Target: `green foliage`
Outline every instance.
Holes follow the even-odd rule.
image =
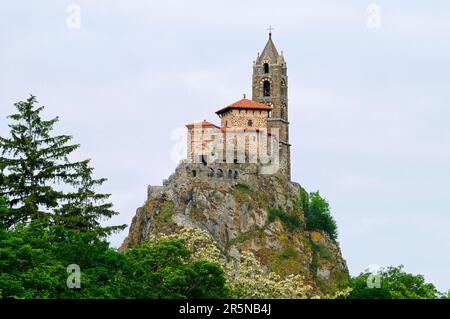
[[[334,292],[336,289],[341,290],[347,288],[348,284],[349,276],[347,272],[339,270],[334,271],[334,279],[330,278],[328,280],[316,275],[320,264],[321,265],[328,262],[335,262],[333,254],[323,245],[314,241],[315,240],[310,239],[312,250],[312,256],[311,261],[309,267],[313,275],[314,280],[320,289],[325,292],[330,293]]]
[[[315,279],[317,279],[316,274],[317,274],[318,264],[318,255],[317,253],[313,253],[310,265],[309,267],[312,273],[315,277]]]
[[[240,182],[238,182],[235,187],[239,190],[243,191],[250,190],[251,190],[251,187],[248,185],[244,183]]]
[[[158,217],[160,222],[168,223],[172,223],[172,217],[174,213],[174,206],[173,201],[169,200],[171,201],[165,201],[162,205],[160,213]]]
[[[130,292],[134,298],[222,298],[227,296],[227,292],[224,275],[222,269],[218,264],[205,261],[187,262],[191,253],[184,242],[176,239],[164,239],[157,242],[146,242],[128,251],[126,255],[131,262],[130,273],[126,273],[123,278],[131,282],[132,286],[138,286]]]
[[[333,256],[329,250],[324,246],[311,240],[312,248],[313,246],[313,251],[318,254],[318,257],[325,259],[331,260],[333,257]]]
[[[319,192],[312,192],[309,194],[301,187],[300,196],[301,203],[306,219],[306,228],[309,230],[321,230],[326,232],[333,240],[337,239],[338,234],[337,231],[337,226],[335,221],[331,215],[330,210],[329,204],[325,199],[320,196]]]
[[[17,113],[9,116],[10,137],[0,137],[0,193],[8,196],[11,209],[7,213],[1,215],[3,223],[9,228],[23,222],[44,221],[83,231],[95,231],[101,236],[105,236],[114,231],[124,229],[125,225],[106,227],[100,227],[100,219],[113,217],[119,213],[112,210],[112,204],[105,202],[111,195],[95,193],[95,187],[103,184],[107,179],[96,179],[92,178],[93,168],[89,166],[90,160],[76,161],[69,161],[69,155],[79,148],[79,144],[69,144],[73,137],[66,135],[52,136],[52,130],[58,121],[58,117],[48,120],[42,119],[41,114],[45,107],[39,106],[34,96],[30,96],[26,101],[16,103]]]
[[[254,200],[252,195],[255,195],[250,186],[244,183],[240,182],[235,185],[235,189],[234,196],[240,201],[246,202],[250,203],[251,202]]]
[[[296,256],[297,254],[297,252],[292,248],[287,248],[287,249],[281,252],[278,256],[278,258],[283,259],[289,259]]]
[[[10,138],[0,137],[0,194],[9,196],[0,196],[0,297],[5,298],[215,298],[227,297],[228,293],[222,268],[214,263],[201,260],[193,262],[189,261],[190,253],[184,242],[172,239],[144,243],[124,253],[111,248],[103,237],[126,226],[101,227],[100,220],[117,214],[107,201],[110,195],[96,193],[95,188],[102,185],[107,179],[93,179],[93,168],[89,166],[89,161],[70,162],[69,155],[80,146],[68,144],[72,138],[66,135],[52,136],[51,132],[58,119],[44,120],[40,117],[43,107],[36,106],[36,98],[32,96],[26,101],[15,104],[18,112],[10,117]],[[77,264],[81,270],[81,289],[71,289],[67,287],[67,266]],[[173,203],[169,202],[161,208],[161,218],[168,221],[173,213]]]
[[[271,208],[270,210],[269,208],[268,221],[272,222],[276,220],[276,218],[279,218],[284,225],[286,226],[289,231],[293,231],[302,227],[301,219],[298,215],[286,213],[284,210],[280,209]]]
[[[59,226],[47,227],[45,222],[40,223],[35,221],[28,225],[17,225],[11,232],[3,228],[0,231],[0,254],[2,262],[0,264],[0,283],[3,298],[108,298],[113,296],[115,272],[121,261],[124,262],[123,255],[110,248],[108,243],[99,239],[95,233],[70,230]],[[67,289],[66,282],[68,275],[66,269],[71,264],[78,264],[81,269],[81,289]]]
[[[0,294],[2,298],[168,298],[220,298],[229,296],[222,269],[218,264],[204,261],[189,262],[189,258],[191,253],[183,241],[172,239],[146,242],[124,253],[111,248],[107,242],[98,238],[95,232],[83,232],[58,226],[48,227],[46,223],[33,222],[29,225],[17,225],[13,231],[0,227]],[[81,270],[81,289],[71,289],[67,287],[66,282],[68,275],[66,269],[69,264],[78,264]]]
[[[396,267],[389,267],[374,275],[367,271],[351,279],[351,284],[352,290],[348,298],[353,299],[435,299],[440,297],[439,293],[436,289],[434,285],[430,283],[426,283],[422,275],[414,275],[403,271],[403,266]],[[379,276],[379,288],[376,287],[376,276]],[[368,285],[368,281],[373,284]]]
[[[8,214],[9,210],[8,205],[8,200],[6,196],[0,196],[0,216],[3,216],[7,214]],[[3,219],[4,218],[0,217],[0,221],[3,220]]]
[[[301,187],[300,190],[300,205],[306,215],[307,212],[309,212],[309,206],[310,202],[309,199],[309,195],[303,187]]]

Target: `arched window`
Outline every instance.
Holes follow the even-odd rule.
[[[270,96],[270,82],[266,80],[266,81],[263,82],[263,96],[267,97]]]
[[[254,122],[250,119],[249,121],[248,119],[248,126],[251,127],[252,127],[253,123]]]
[[[263,68],[264,66],[264,73],[267,73],[265,74],[269,73],[269,64],[268,63],[264,63]]]

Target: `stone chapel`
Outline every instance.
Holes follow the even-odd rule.
[[[291,176],[288,111],[288,85],[287,66],[282,52],[278,53],[270,31],[268,40],[262,52],[253,63],[252,90],[252,99],[244,98],[215,112],[220,119],[220,125],[216,125],[205,120],[198,123],[187,124],[188,133],[187,148],[187,161],[191,163],[224,167],[224,172],[230,167],[243,167],[250,165],[264,167],[268,165],[276,165],[276,170],[269,171],[273,174],[280,174],[290,180]]]

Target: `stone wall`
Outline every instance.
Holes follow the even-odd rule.
[[[258,102],[273,106],[272,116],[268,119],[267,127],[271,130],[278,129],[280,140],[280,161],[282,169],[287,178],[290,179],[290,166],[291,168],[290,157],[289,130],[288,113],[288,85],[287,66],[282,55],[270,56],[270,52],[263,53],[253,65],[252,88],[252,99]],[[269,96],[264,95],[264,82],[270,82],[270,92]],[[264,67],[265,62],[269,64],[269,72],[265,72]]]
[[[265,110],[257,110],[237,109],[233,109],[222,115],[221,122],[222,127],[247,128],[251,127],[256,128],[267,128],[267,119],[269,116],[269,111]],[[252,121],[250,126],[249,121]]]
[[[167,179],[163,181],[163,187],[175,181],[173,180],[183,181],[183,183],[198,182],[224,182],[234,184],[238,183],[240,181],[251,181],[256,175],[260,174],[259,165],[255,164],[214,163],[203,165],[205,164],[191,163],[182,160],[173,174]],[[163,190],[157,188],[158,192]]]
[[[222,134],[220,130],[216,128],[212,127],[196,127],[188,129],[187,148],[187,157],[190,162],[196,162],[197,156],[205,154],[211,154],[213,151],[214,143],[215,139],[220,138]]]
[[[187,158],[190,163],[200,163],[204,162],[211,163],[229,163],[244,164],[248,163],[255,164],[268,164],[270,160],[267,158],[278,155],[272,153],[271,136],[268,136],[266,130],[257,131],[229,130],[223,131],[212,128],[205,129],[188,129],[188,135]]]

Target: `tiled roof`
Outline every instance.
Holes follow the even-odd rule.
[[[220,129],[220,127],[216,126],[216,125],[205,120],[204,121],[196,123],[187,124],[186,126],[187,128],[202,127],[214,127]]]
[[[268,105],[251,100],[244,98],[235,103],[228,106],[217,111],[216,114],[220,114],[225,112],[231,109],[243,109],[264,110],[272,110],[273,107]]]

